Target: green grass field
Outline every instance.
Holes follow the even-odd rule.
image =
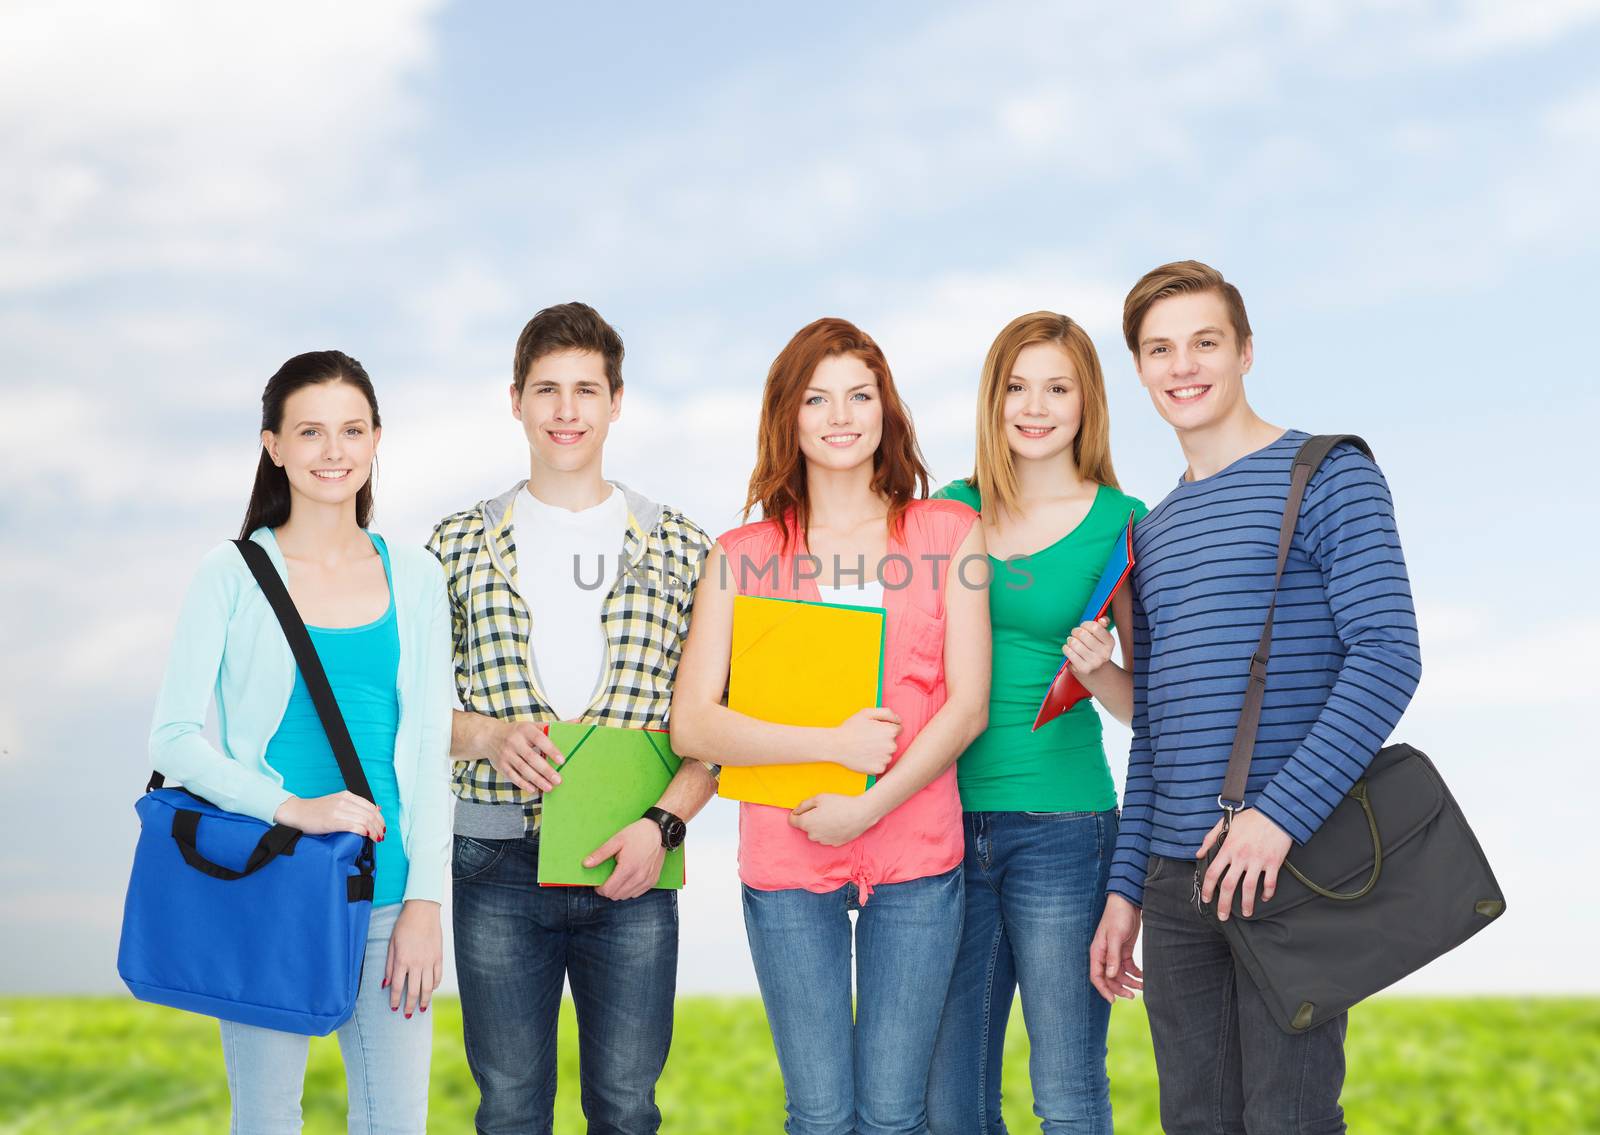
[[[1349,1073],[1345,1101],[1351,1130],[1363,1133],[1540,1133],[1600,1132],[1600,999],[1493,999],[1421,1000],[1393,998],[1377,1000],[1354,1013],[1348,1043]],[[76,1135],[82,1133],[209,1135],[227,1130],[228,1102],[216,1026],[211,1020],[118,998],[0,998],[0,1135]],[[658,1094],[667,1132],[729,1135],[782,1130],[782,1087],[758,999],[685,997],[678,1002],[674,1049]],[[1151,1044],[1141,1008],[1122,1003],[1114,1013],[1110,1049],[1115,1118],[1119,1133],[1158,1132]],[[436,1008],[430,1131],[469,1134],[476,1097],[461,1048],[459,1004],[442,998]],[[344,1081],[337,1043],[332,1037],[313,1040],[305,1094],[306,1130],[314,1134],[344,1131]],[[1007,1122],[1013,1132],[1037,1131],[1028,1087],[1026,1036],[1016,1015],[1008,1041],[1003,1089]],[[569,1003],[564,1015],[556,1131],[581,1133],[574,1024]]]

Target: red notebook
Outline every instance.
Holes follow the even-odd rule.
[[[1113,548],[1111,555],[1078,623],[1094,621],[1104,616],[1110,608],[1114,596],[1131,574],[1134,564],[1133,539],[1134,515],[1130,513],[1128,522]],[[1064,659],[1041,704],[1032,727],[1033,731],[1064,713],[1090,694],[1071,671],[1068,660]]]

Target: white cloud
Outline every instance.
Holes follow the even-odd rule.
[[[1600,616],[1587,612],[1568,612],[1557,621],[1545,620],[1530,624],[1520,618],[1507,619],[1486,608],[1424,607],[1419,611],[1424,676],[1416,701],[1423,711],[1506,705],[1535,710],[1591,704],[1600,685],[1600,656],[1594,645],[1600,641]]]
[[[1051,310],[1069,314],[1102,341],[1120,325],[1122,290],[1110,282],[1084,277],[1069,265],[1030,258],[989,271],[948,273],[893,294],[891,301],[870,304],[868,326],[885,351],[901,384],[917,383],[925,387],[940,380],[958,385],[963,391],[974,389],[987,347],[1002,327],[1016,316],[1032,311]]]
[[[27,741],[22,728],[21,717],[12,701],[15,694],[9,691],[0,697],[0,764],[23,759]]]
[[[263,7],[220,6],[196,0],[136,4],[38,3],[9,4],[0,43],[0,128],[10,173],[0,198],[0,289],[18,290],[161,266],[226,272],[283,263],[287,253],[277,237],[303,223],[309,206],[338,203],[340,193],[365,177],[391,132],[417,114],[403,80],[428,60],[427,19],[438,0],[378,0],[331,6],[300,0]]]
[[[249,410],[228,420],[239,427],[219,436],[213,429],[197,428],[198,438],[161,413],[162,407],[127,410],[127,399],[111,394],[100,400],[85,390],[34,386],[0,390],[0,477],[16,498],[36,506],[52,500],[62,506],[109,507],[153,503],[177,510],[238,499],[242,511],[258,447]]]
[[[623,416],[613,428],[607,463],[607,473],[649,496],[682,510],[713,538],[737,525],[750,473],[754,463],[761,385],[753,384],[742,389],[713,388],[672,395],[636,390],[625,395]]]
[[[1444,57],[1456,60],[1470,60],[1544,46],[1600,18],[1600,4],[1593,0],[1520,0],[1516,3],[1506,3],[1501,0],[1473,0],[1464,6],[1461,19],[1434,43],[1433,50]]]
[[[762,263],[776,274],[845,254],[886,227],[926,223],[932,236],[950,209],[1046,184],[1064,195],[1070,188],[1125,183],[1194,159],[1207,116],[1268,100],[1284,66],[1252,13],[1239,22],[1222,13],[1197,13],[1186,5],[1157,21],[1133,10],[1109,10],[1090,22],[1065,9],[1035,7],[1006,20],[989,8],[938,13],[863,53],[844,46],[836,73],[819,83],[812,56],[718,76],[672,131],[630,138],[606,155],[604,179],[582,165],[531,164],[498,175],[527,188],[516,212],[539,217],[540,261],[530,271],[554,280],[601,281],[617,261],[627,258],[636,283],[673,286]],[[1075,217],[1041,217],[1041,243],[1082,235],[1087,226]]]
[[[422,339],[436,357],[460,359],[464,352],[474,352],[485,340],[485,333],[492,325],[494,341],[509,340],[510,330],[517,313],[515,288],[503,274],[479,259],[460,258],[435,276],[421,281],[404,296],[404,305],[422,329]],[[509,383],[511,350],[509,341],[502,353],[505,357],[504,372]]]
[[[1554,143],[1570,145],[1592,145],[1600,140],[1600,87],[1589,87],[1549,106],[1540,117],[1544,129]]]
[[[71,673],[73,683],[82,682],[95,687],[114,688],[127,682],[131,676],[149,677],[151,660],[171,639],[175,612],[117,603],[105,609],[89,611],[82,640],[76,643],[64,635],[39,649],[38,656],[57,655],[49,664],[56,673]]]

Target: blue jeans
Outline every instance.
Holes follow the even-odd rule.
[[[348,1100],[348,1131],[365,1135],[409,1135],[426,1131],[432,1018],[419,1012],[410,1020],[389,1008],[389,990],[382,988],[390,936],[402,904],[394,903],[373,909],[356,1008],[351,1018],[336,1031],[346,1069]],[[278,1135],[302,1131],[301,1104],[309,1043],[307,1036],[222,1020],[221,1035],[232,1105],[230,1130],[236,1135]]]
[[[467,1060],[481,1095],[475,1126],[480,1135],[544,1134],[552,1131],[557,1078],[557,1024],[564,983],[569,981],[577,1013],[581,1099],[590,1134],[656,1132],[661,1122],[654,1089],[665,1064],[671,1040],[678,951],[677,892],[654,889],[637,898],[617,902],[597,895],[592,887],[540,887],[537,882],[538,836],[502,840],[455,836],[453,857],[454,937]]]
[[[1006,1130],[1001,1111],[1001,1073],[1005,1030],[1019,986],[1030,1047],[1030,1074],[1035,1110],[1045,1133],[1111,1133],[1112,1125],[1106,1061],[1109,1008],[1088,981],[1088,952],[1104,906],[1109,866],[1119,830],[1116,811],[1063,813],[971,812],[965,815],[966,914],[961,947],[941,1025],[928,1092],[929,1127],[938,1135],[999,1135]]]
[[[929,1063],[960,936],[963,885],[960,867],[943,874],[874,888],[866,903],[859,903],[855,883],[821,895],[801,889],[766,891],[743,887],[743,907],[752,956],[785,1085],[787,1119],[784,1130],[792,1135],[917,1135],[927,1130],[924,1112]],[[852,1022],[850,910],[856,910],[856,1013]]]

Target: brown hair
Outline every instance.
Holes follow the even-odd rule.
[[[1243,300],[1237,288],[1225,280],[1217,270],[1199,261],[1187,260],[1165,264],[1146,273],[1128,294],[1124,304],[1123,331],[1128,348],[1137,356],[1141,324],[1150,307],[1160,300],[1176,295],[1210,291],[1218,294],[1225,304],[1240,350],[1252,336]]]
[[[1004,418],[1006,389],[1021,351],[1032,344],[1051,343],[1060,346],[1070,360],[1082,403],[1079,427],[1072,443],[1072,454],[1079,477],[1119,489],[1110,454],[1109,418],[1103,374],[1092,340],[1080,325],[1060,313],[1041,311],[1016,317],[1000,332],[990,348],[984,364],[978,399],[978,431],[975,470],[970,482],[978,489],[988,523],[997,523],[1001,510],[1016,513],[1019,495],[1013,454],[1007,439]]]
[[[353,386],[363,395],[369,405],[373,429],[382,428],[372,381],[359,361],[338,350],[324,350],[299,354],[287,360],[267,382],[262,395],[261,432],[281,433],[287,398],[302,388],[332,382],[343,382]],[[275,464],[264,444],[239,538],[246,539],[259,527],[277,528],[290,519],[292,497],[286,470]],[[355,499],[356,524],[363,529],[369,527],[374,505],[373,477],[377,468],[375,462],[367,480],[358,490]]]
[[[524,326],[515,348],[513,384],[519,395],[532,364],[544,356],[567,351],[589,351],[603,356],[609,395],[615,396],[623,387],[621,368],[624,353],[623,342],[618,332],[589,305],[575,301],[542,309]]]
[[[756,466],[751,476],[744,511],[745,520],[759,504],[764,518],[782,523],[793,512],[795,527],[785,533],[785,543],[795,540],[808,528],[810,518],[806,474],[798,436],[798,417],[807,386],[819,364],[826,358],[847,354],[858,359],[876,376],[882,408],[882,435],[873,459],[872,489],[889,499],[891,531],[901,520],[910,501],[927,496],[929,476],[917,443],[909,412],[898,396],[886,358],[873,339],[853,324],[840,318],[822,318],[801,329],[780,352],[769,369],[763,393]]]

